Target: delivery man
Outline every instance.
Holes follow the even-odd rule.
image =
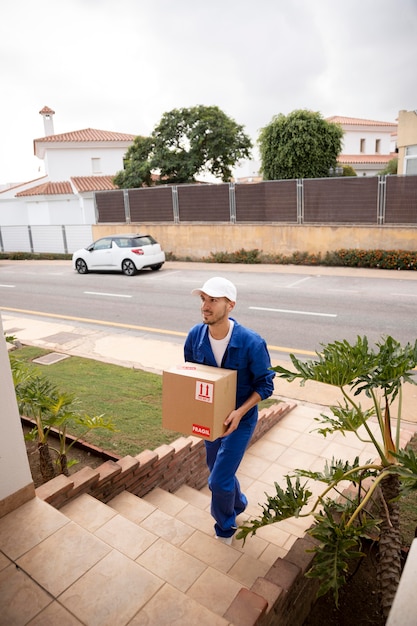
[[[273,394],[273,379],[275,374],[271,369],[270,357],[264,339],[255,332],[241,325],[229,315],[235,306],[237,294],[236,286],[226,278],[214,277],[206,281],[202,287],[193,290],[191,294],[200,296],[201,304],[202,322],[191,329],[186,339],[184,347],[185,361],[237,370],[236,408],[227,416],[224,422],[226,429],[224,435],[212,442],[205,440],[207,464],[210,472],[208,483],[212,496],[211,513],[215,521],[215,530],[216,538],[230,545],[237,529],[236,516],[243,512],[247,505],[247,497],[242,493],[236,473],[256,426],[258,415],[258,403]]]

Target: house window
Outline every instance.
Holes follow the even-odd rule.
[[[101,159],[99,158],[93,158],[91,159],[92,165],[92,173],[95,174],[101,173]]]
[[[376,139],[375,144],[375,153],[378,154],[380,153],[380,147],[381,141],[380,139]]]
[[[365,138],[361,138],[360,141],[360,153],[365,153],[366,147],[366,142]]]
[[[404,173],[407,175],[417,175],[417,145],[415,145],[406,147],[404,163]]]

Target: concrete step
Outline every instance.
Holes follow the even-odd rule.
[[[242,589],[249,590],[258,578],[264,576],[270,568],[269,559],[262,561],[259,557],[268,547],[266,540],[255,537],[247,542],[244,548],[236,539],[230,547],[215,539],[212,516],[206,509],[210,500],[209,495],[182,488],[180,492],[186,499],[157,488],[145,497],[140,498],[128,492],[123,492],[114,498],[106,505],[88,495],[83,495],[61,509],[63,514],[141,568],[145,576],[160,582],[160,586],[144,604],[131,624],[161,624],[176,623],[229,624],[233,623],[225,617],[229,608]],[[180,615],[182,619],[176,622],[173,615]]]

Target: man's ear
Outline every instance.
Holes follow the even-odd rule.
[[[234,308],[236,303],[229,300],[228,302],[229,306],[229,312],[231,312]]]

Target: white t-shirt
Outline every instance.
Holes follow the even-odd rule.
[[[222,361],[230,339],[233,329],[234,324],[233,320],[229,320],[229,330],[226,336],[222,339],[218,340],[213,338],[209,331],[209,338],[212,350],[218,367],[221,367]]]

